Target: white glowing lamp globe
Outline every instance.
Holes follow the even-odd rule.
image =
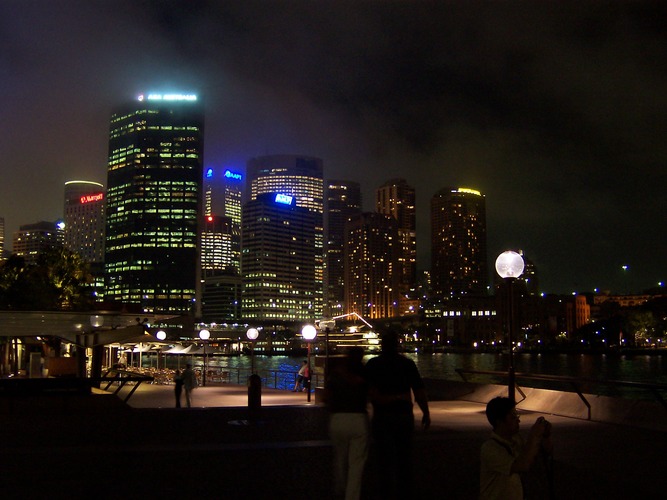
[[[199,332],[199,338],[202,340],[207,340],[210,338],[210,334],[209,330],[204,329]]]
[[[248,339],[252,341],[256,340],[258,337],[259,333],[257,329],[255,328],[251,328],[247,330],[246,334]]]
[[[312,340],[316,337],[317,331],[315,327],[315,326],[308,324],[310,325],[305,325],[302,329],[301,334],[302,332],[302,337],[306,340]]]
[[[495,263],[495,268],[499,276],[503,278],[518,278],[523,273],[524,267],[524,260],[519,253],[512,251],[505,251],[498,256]]]
[[[157,339],[162,341],[166,339],[166,332],[162,330],[160,330],[156,333],[156,337]]]

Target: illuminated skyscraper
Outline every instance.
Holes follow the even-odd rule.
[[[345,225],[348,220],[361,213],[362,197],[359,183],[350,181],[330,180],[326,182],[325,195],[325,210],[324,222],[325,244],[324,248],[325,254],[325,316],[330,317],[344,313],[345,290],[344,285],[344,253]]]
[[[316,281],[315,257],[318,214],[305,208],[298,206],[295,197],[278,193],[264,193],[244,205],[242,220],[243,247],[242,258],[243,279],[242,314],[245,319],[268,320],[308,321],[315,318],[315,301],[319,287]]]
[[[399,254],[400,276],[399,289],[402,303],[414,302],[410,299],[416,295],[416,220],[415,189],[407,184],[404,179],[392,179],[376,190],[376,211],[394,218],[398,224],[400,248]],[[404,311],[409,308],[402,304],[399,310]]]
[[[140,305],[145,312],[184,314],[192,312],[199,317],[200,273],[198,251],[202,212],[204,112],[195,95],[165,94],[150,94],[119,108],[111,116],[108,173],[105,264],[106,300],[110,302]]]
[[[65,230],[64,228],[65,247],[81,256],[87,263],[102,263],[104,259],[105,202],[104,186],[100,183],[88,181],[67,181],[65,185],[64,216]]]
[[[4,259],[4,255],[5,253],[4,249],[5,231],[5,221],[3,217],[0,217],[0,261]]]
[[[205,171],[205,222],[202,245],[202,267],[205,277],[214,275],[218,270],[240,272],[240,265],[242,186],[243,179],[242,174],[227,169],[221,174],[217,174],[216,170],[210,168]],[[210,258],[212,252],[219,256],[215,260],[223,265],[221,269],[218,265],[211,266],[212,262]]]
[[[25,262],[29,264],[36,264],[39,253],[51,248],[63,247],[64,243],[64,233],[63,229],[64,225],[61,221],[53,222],[42,221],[34,224],[21,225],[18,231],[14,232],[13,239],[13,253],[24,258]]]
[[[346,226],[344,262],[345,304],[345,313],[356,313],[366,318],[373,319],[394,317],[398,315],[399,286],[401,273],[399,258],[401,246],[398,235],[398,223],[393,217],[378,213],[362,213],[349,221]]]
[[[323,178],[323,164],[321,159],[312,157],[289,155],[273,155],[254,158],[248,161],[246,172],[246,184],[249,188],[250,200],[256,200],[261,194],[272,193],[279,193],[292,196],[297,207],[305,208],[314,214],[315,218],[314,258],[315,262],[315,294],[312,320],[322,315],[324,279],[324,265],[323,196],[324,185]],[[245,277],[246,270],[242,269]]]
[[[465,188],[444,188],[437,192],[431,200],[431,269],[432,287],[435,295],[444,298],[459,298],[465,296],[479,296],[485,294],[488,283],[485,198],[479,191]]]

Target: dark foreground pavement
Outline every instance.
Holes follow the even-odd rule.
[[[261,410],[254,415],[247,410],[247,388],[236,386],[205,387],[196,390],[193,409],[173,409],[173,391],[168,386],[141,386],[126,405],[115,395],[61,396],[0,400],[0,494],[3,499],[61,498],[130,499],[148,498],[293,499],[331,499],[331,451],[326,432],[327,416],[324,409],[306,401],[306,394],[263,389]],[[556,499],[663,499],[667,482],[664,478],[666,432],[545,415],[554,425],[555,458],[554,467]],[[429,432],[417,432],[414,460],[417,482],[414,499],[473,499],[478,496],[479,448],[489,432],[481,404],[462,401],[431,402],[433,425]],[[365,486],[365,498],[379,498],[373,493],[382,475],[370,461]],[[541,413],[522,413],[522,428],[526,430]]]

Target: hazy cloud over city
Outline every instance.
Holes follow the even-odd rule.
[[[206,106],[206,167],[243,169],[249,157],[290,152],[323,158],[326,177],[360,181],[367,211],[372,209],[374,189],[390,178],[403,177],[417,190],[419,268],[430,267],[429,203],[434,192],[449,185],[475,188],[486,194],[490,265],[501,250],[521,248],[537,267],[544,292],[590,291],[594,288],[637,291],[667,280],[667,222],[664,190],[667,179],[667,28],[667,5],[659,2],[509,2],[181,1],[0,0],[0,164],[2,168],[0,215],[6,222],[6,247],[11,248],[11,234],[19,225],[62,217],[64,182],[81,178],[105,183],[109,117],[113,106],[148,91],[197,92]],[[630,266],[625,278],[620,266]]]

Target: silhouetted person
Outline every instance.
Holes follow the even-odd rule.
[[[183,387],[183,378],[181,374],[180,370],[176,370],[174,377],[175,390],[176,408],[181,408],[181,395]]]
[[[549,498],[549,488],[546,484],[536,485],[534,481],[529,482],[533,489],[523,487],[521,474],[528,472],[536,463],[541,466],[537,458],[548,459],[553,449],[550,436],[551,424],[542,417],[538,418],[530,431],[526,442],[519,433],[520,418],[516,411],[514,403],[508,398],[496,397],[487,403],[486,416],[493,429],[492,435],[481,447],[480,500],[521,500],[529,498]],[[537,481],[545,483],[546,478],[543,474]]]
[[[192,392],[198,385],[197,379],[195,374],[192,368],[191,364],[187,364],[186,368],[183,372],[182,376],[183,380],[183,386],[185,390],[187,408],[191,408],[191,400]]]
[[[368,397],[368,387],[362,362],[365,351],[360,347],[348,348],[346,357],[331,367],[326,383],[324,395],[327,407],[330,412],[329,432],[334,452],[334,484],[336,498],[345,498],[345,500],[358,500],[361,496],[363,475],[368,456],[370,429],[367,409]]]
[[[430,415],[424,383],[414,362],[408,358],[398,353],[398,336],[390,332],[382,336],[382,350],[380,355],[369,360],[366,365],[366,371],[369,384],[369,395],[373,408],[372,429],[375,452],[382,477],[381,484],[382,498],[408,499],[413,497],[412,453],[414,433],[413,395],[422,412],[422,427],[427,430],[430,425]]]

